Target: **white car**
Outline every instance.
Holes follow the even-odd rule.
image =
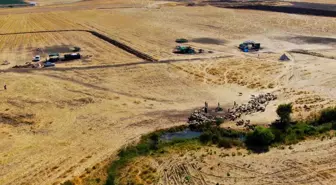
[[[40,55],[36,55],[33,59],[33,61],[38,62],[36,61],[40,61]]]

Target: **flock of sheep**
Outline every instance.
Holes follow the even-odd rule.
[[[250,100],[247,104],[237,105],[234,101],[234,105],[232,108],[228,109],[227,113],[225,117],[226,120],[236,121],[238,119],[243,115],[246,115],[258,112],[264,112],[269,102],[277,99],[276,95],[269,93],[265,93],[267,94],[261,94],[257,96],[253,95],[252,95]],[[253,125],[250,125],[250,120],[243,120],[241,119],[236,122],[237,127],[238,126],[242,126],[243,125],[248,128],[253,129]]]
[[[248,129],[254,129],[254,125],[250,125],[250,120],[244,120],[242,119],[238,120],[241,116],[250,114],[258,112],[264,112],[266,108],[270,101],[273,101],[277,99],[276,95],[269,93],[265,93],[267,94],[261,94],[257,96],[253,95],[251,97],[247,104],[244,104],[238,105],[235,101],[233,107],[228,109],[226,113],[224,113],[224,116],[216,116],[216,117],[207,112],[207,102],[205,106],[205,107],[200,110],[195,110],[189,118],[188,124],[202,124],[208,122],[212,122],[216,120],[216,118],[221,118],[225,120],[236,121],[236,125],[239,126],[243,126],[247,128]],[[219,106],[215,109],[217,113],[220,108],[222,110]]]

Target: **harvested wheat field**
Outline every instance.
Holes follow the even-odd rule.
[[[201,149],[196,148],[187,150],[170,148],[166,150],[164,154],[158,154],[153,156],[140,158],[132,162],[125,170],[121,182],[126,182],[135,179],[140,183],[149,184],[153,181],[161,185],[202,184],[329,184],[333,184],[335,180],[335,139],[328,139],[322,142],[320,140],[306,142],[296,145],[275,149],[267,153],[261,154],[252,154],[245,150],[241,149],[219,149],[215,147],[205,147]]]
[[[336,45],[336,21],[334,17],[312,16],[250,10],[239,10],[210,6],[189,6],[181,1],[164,1],[104,0],[74,1],[36,0],[38,7],[0,9],[0,85],[6,85],[6,89],[0,88],[0,185],[57,185],[76,178],[76,184],[105,184],[104,180],[90,183],[84,179],[101,169],[102,164],[108,164],[122,146],[138,140],[141,135],[160,129],[186,124],[189,115],[194,109],[202,107],[206,100],[211,108],[220,103],[224,108],[232,106],[233,102],[246,103],[252,95],[263,93],[277,94],[278,99],[270,103],[264,112],[247,115],[241,119],[249,119],[254,125],[266,125],[278,118],[275,111],[279,104],[293,102],[293,119],[303,119],[325,107],[336,105],[336,63],[335,59]],[[336,181],[334,166],[335,139],[306,141],[295,145],[293,150],[271,149],[268,153],[247,155],[245,150],[241,148],[242,156],[218,157],[219,153],[232,153],[238,149],[224,150],[212,147],[218,154],[200,157],[208,148],[202,148],[198,151],[188,151],[182,155],[173,153],[137,161],[141,165],[150,165],[156,172],[159,184],[186,184],[178,173],[187,174],[195,178],[194,184],[331,184]],[[42,63],[49,53],[72,54],[68,47],[80,46],[82,59],[55,63],[55,67],[15,69],[11,67],[32,62],[34,55],[40,55]],[[178,37],[190,40],[185,45],[195,48],[198,54],[188,55],[173,53]],[[260,41],[262,48],[257,52],[241,52],[236,46],[247,40]],[[242,129],[231,121],[220,126]],[[279,61],[280,56],[286,52],[290,61]]]
[[[48,32],[44,33],[42,32],[4,35],[0,35],[0,39],[3,44],[1,48],[0,61],[9,61],[11,65],[4,65],[0,68],[8,68],[17,65],[22,65],[32,60],[33,56],[39,55],[44,59],[46,59],[50,53],[55,53],[64,54],[73,52],[69,48],[76,46],[81,48],[82,59],[77,61],[60,63],[59,67],[75,67],[85,66],[109,65],[125,63],[129,63],[141,61],[137,57],[118,48],[105,41],[98,38],[90,33],[83,31],[58,31],[56,32]]]

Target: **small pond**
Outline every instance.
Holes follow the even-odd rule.
[[[176,139],[191,139],[199,137],[201,134],[201,132],[193,131],[192,131],[188,129],[184,129],[186,130],[175,132],[166,133],[162,135],[161,134],[160,140],[163,141],[170,141]]]

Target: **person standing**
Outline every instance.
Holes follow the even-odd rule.
[[[205,113],[208,113],[208,104],[209,103],[205,102],[205,108],[204,109]]]
[[[7,90],[7,86],[8,85],[4,84],[4,90]]]

